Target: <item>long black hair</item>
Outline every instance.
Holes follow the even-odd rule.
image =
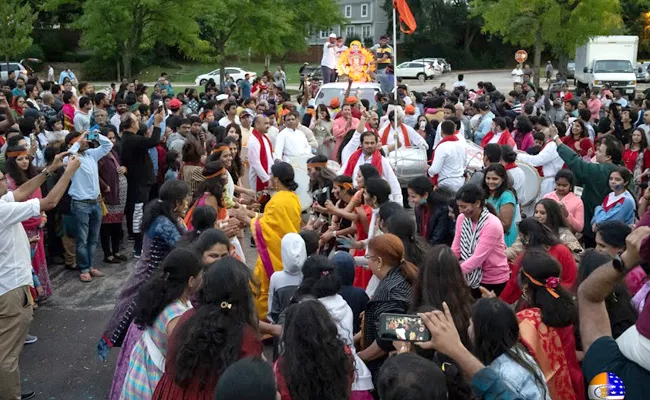
[[[173,250],[165,257],[159,270],[160,274],[151,281],[138,293],[134,315],[134,321],[140,330],[144,330],[147,326],[152,326],[165,307],[181,297],[187,287],[190,277],[197,277],[201,271],[202,267],[201,260],[195,252],[187,248],[180,247]]]
[[[25,147],[19,146],[13,146],[8,148],[7,149],[5,154],[6,160],[6,164],[5,166],[7,175],[9,175],[15,182],[17,186],[20,186],[38,174],[38,169],[33,165],[31,161],[31,157],[27,156],[29,160],[29,165],[26,171],[21,169],[18,165],[16,161],[17,157],[9,157],[8,154],[12,152],[23,152],[27,151]]]
[[[359,170],[364,179],[364,185],[365,187],[365,182],[372,178],[379,178],[381,177],[376,167],[375,167],[371,164],[364,164],[359,167]],[[353,181],[357,177],[352,177]]]
[[[536,206],[542,204],[546,212],[546,220],[545,225],[550,228],[553,233],[559,234],[559,228],[569,228],[568,222],[564,216],[557,202],[551,199],[546,198],[541,200],[537,202]]]
[[[338,335],[337,327],[325,307],[319,301],[308,300],[289,306],[286,311],[286,319],[282,336],[283,352],[278,364],[279,370],[286,381],[292,400],[330,399],[345,400],[350,398],[350,381],[354,373],[354,360],[345,350],[345,344]]]
[[[461,339],[465,346],[471,346],[467,330],[469,326],[471,307],[474,300],[470,290],[462,273],[458,259],[451,250],[449,246],[443,245],[436,245],[429,252],[424,263],[419,264],[418,277],[415,281],[412,291],[411,312],[417,312],[428,306],[441,310],[443,301],[448,304]]]
[[[195,208],[193,212],[191,222],[192,226],[192,230],[186,233],[183,239],[183,243],[189,244],[193,243],[201,234],[202,232],[215,227],[215,223],[217,220],[217,211],[212,206],[204,205]]]
[[[632,305],[631,296],[623,282],[618,282],[614,287],[613,291],[605,298],[605,305],[609,316],[612,333],[614,340],[637,321],[637,313]],[[611,257],[607,254],[601,253],[593,249],[588,249],[582,255],[578,272],[577,278],[574,284],[575,293],[582,282],[597,269],[611,261]]]
[[[205,272],[203,284],[198,294],[199,305],[194,314],[180,327],[177,333],[180,342],[174,362],[176,366],[174,380],[180,387],[187,387],[191,379],[198,377],[201,382],[209,382],[211,376],[219,375],[230,365],[240,358],[241,348],[246,328],[256,332],[258,322],[250,286],[252,277],[247,266],[233,257],[227,256],[217,261]]]
[[[159,193],[159,199],[155,199],[149,202],[145,208],[142,223],[143,231],[147,231],[158,216],[165,216],[178,227],[179,233],[183,230],[178,224],[176,217],[173,210],[189,195],[189,188],[186,182],[182,180],[172,180],[164,183],[161,187]]]
[[[480,202],[480,206],[487,207],[490,213],[496,216],[498,216],[497,212],[493,205],[486,202],[485,193],[481,187],[475,184],[469,183],[464,185],[456,192],[455,197],[456,201],[460,200],[466,203],[474,204],[478,201]]]
[[[454,194],[445,187],[439,187],[434,191],[433,185],[429,179],[424,176],[419,176],[412,179],[408,183],[408,189],[410,189],[420,196],[427,195],[427,204],[430,209],[433,210],[439,207],[446,207],[449,200]]]
[[[239,140],[231,136],[226,136],[223,140],[223,144],[229,146],[233,143],[237,144],[238,150],[236,154],[233,154],[233,159],[231,167],[229,171],[230,171],[233,176],[233,180],[237,181],[239,179],[235,179],[235,176],[239,178],[243,175],[243,162],[241,156],[241,133]]]
[[[204,252],[208,250],[212,247],[217,244],[222,244],[228,248],[230,245],[230,241],[226,234],[222,231],[218,229],[212,228],[204,231],[200,234],[196,240],[192,243],[191,247],[201,256],[202,256]]]
[[[223,196],[224,190],[223,174],[227,174],[227,171],[220,175],[209,178],[206,178],[225,168],[222,162],[217,160],[208,163],[203,169],[202,174],[206,179],[200,183],[195,190],[192,203],[195,204],[201,197],[206,192],[215,197],[218,207],[222,208],[225,207]]]
[[[555,298],[547,291],[546,287],[539,286],[531,281],[524,273],[526,273],[541,284],[545,284],[549,278],[555,278],[559,281],[561,274],[561,265],[557,260],[545,251],[538,248],[525,250],[520,262],[521,270],[520,268],[519,282],[520,286],[526,295],[530,306],[539,308],[542,315],[542,320],[547,326],[560,328],[575,324],[578,316],[577,306],[569,293],[558,283],[554,290],[559,297]],[[528,288],[527,292],[523,290],[524,285]]]
[[[318,177],[316,180],[312,180],[310,175],[310,191],[314,191],[318,189],[321,189],[327,186],[331,186],[332,183],[337,176],[333,171],[326,166],[318,166],[313,168],[318,172]],[[307,163],[316,163],[320,164],[323,163],[327,163],[328,159],[327,157],[321,154],[318,154],[313,157],[307,160]]]
[[[274,177],[278,178],[281,184],[285,186],[288,190],[293,191],[297,190],[298,185],[295,181],[295,174],[293,168],[289,163],[283,162],[278,162],[273,164],[271,168],[271,172]]]
[[[547,226],[539,222],[532,217],[528,217],[521,221],[518,226],[519,228],[519,233],[522,237],[523,242],[523,236],[527,236],[524,245],[528,248],[542,246],[547,246],[551,247],[561,243],[559,237]]]
[[[401,239],[404,246],[404,258],[412,263],[416,265],[422,265],[430,246],[420,237],[416,235],[416,227],[414,219],[401,209],[387,219],[386,224],[388,232],[395,235]]]
[[[320,255],[311,255],[305,262],[302,269],[303,279],[300,285],[297,289],[292,299],[295,303],[306,296],[311,296],[319,298],[336,295],[340,289],[342,284],[341,279],[337,272],[335,264],[330,261],[327,257]]]
[[[504,354],[521,366],[531,375],[542,394],[542,398],[546,398],[546,385],[545,380],[533,359],[525,356],[526,351],[519,343],[519,327],[516,315],[505,302],[497,298],[480,299],[473,305],[471,316],[473,327],[473,335],[474,353],[479,360],[487,366],[500,356]]]

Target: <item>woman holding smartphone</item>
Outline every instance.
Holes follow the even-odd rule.
[[[355,342],[359,342],[361,351],[357,354],[366,364],[372,373],[375,384],[380,369],[390,352],[395,350],[392,341],[383,340],[379,337],[378,322],[381,315],[385,313],[405,314],[410,307],[411,299],[411,286],[417,278],[418,272],[416,266],[404,260],[404,247],[401,240],[397,236],[390,234],[375,237],[369,241],[365,257],[368,261],[369,268],[380,281],[371,300],[368,302],[362,327],[362,331],[355,335]]]

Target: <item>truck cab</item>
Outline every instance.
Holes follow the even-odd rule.
[[[602,36],[593,38],[587,43],[576,50],[575,71],[576,87],[590,89],[600,89],[604,84],[608,84],[612,89],[621,89],[624,95],[634,99],[637,81],[635,68],[638,48],[638,36]]]

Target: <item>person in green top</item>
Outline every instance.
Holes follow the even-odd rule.
[[[605,136],[596,146],[596,163],[590,163],[585,161],[572,149],[562,143],[561,139],[556,133],[553,138],[557,145],[558,154],[574,174],[583,187],[582,200],[584,204],[584,226],[583,235],[585,242],[585,247],[595,247],[595,239],[591,226],[591,222],[596,206],[600,205],[611,190],[609,186],[609,174],[621,163],[623,150],[621,142],[613,136]]]

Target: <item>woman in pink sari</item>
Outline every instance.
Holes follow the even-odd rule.
[[[71,92],[67,91],[63,93],[63,97],[62,99],[64,103],[62,110],[64,117],[64,129],[65,129],[73,133],[74,129],[74,117],[76,110],[77,97]]]
[[[30,241],[39,236],[38,242],[32,244],[32,249],[35,250],[32,259],[32,265],[35,272],[41,283],[42,292],[37,295],[35,290],[31,289],[33,298],[38,301],[43,300],[52,294],[52,289],[50,283],[44,246],[44,233],[42,228],[45,224],[44,214],[42,212],[40,216],[22,222],[24,228]],[[7,186],[9,190],[15,190],[30,179],[37,175],[39,172],[31,163],[31,159],[25,147],[19,146],[15,146],[7,149],[6,156],[6,170]],[[40,187],[34,192],[30,198],[42,198]]]

